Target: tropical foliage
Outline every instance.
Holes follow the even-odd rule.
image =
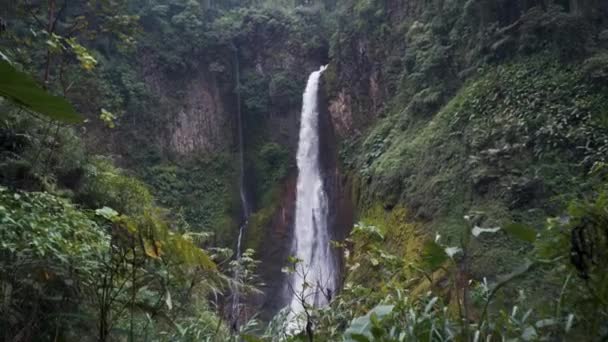
[[[0,339],[6,341],[338,341],[601,341],[608,337],[608,196],[606,158],[608,151],[608,8],[602,1],[566,0],[467,1],[275,0],[143,0],[35,1],[15,0],[0,10]],[[324,128],[324,164],[333,164],[331,153],[338,149],[338,165],[326,176],[341,192],[334,221],[358,220],[343,241],[333,241],[331,246],[342,253],[342,288],[325,308],[304,303],[302,317],[294,317],[288,308],[279,311],[281,265],[286,273],[306,273],[297,259],[288,256],[292,202],[299,109],[307,72],[327,63],[320,94],[323,119],[335,126]],[[251,216],[243,215],[242,199],[250,205]],[[305,322],[305,329],[294,329],[294,322]],[[240,190],[240,172],[247,174]]]

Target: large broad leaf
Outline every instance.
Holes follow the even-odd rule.
[[[513,223],[503,227],[503,230],[507,232],[510,235],[521,240],[532,243],[536,240],[536,231],[531,227],[523,224],[517,223]]]
[[[147,239],[143,239],[144,251],[146,255],[150,257],[155,259],[159,259],[162,255],[161,248],[160,250],[161,244],[159,241],[152,241]]]
[[[112,221],[118,216],[119,216],[118,212],[111,208],[106,206],[102,207],[104,208],[97,209],[95,210],[95,214],[104,218],[110,221]]]
[[[358,342],[371,341],[373,338],[372,332],[373,324],[373,320],[377,320],[379,321],[387,315],[391,313],[394,307],[393,305],[378,305],[364,316],[353,319],[350,325],[344,334],[345,341],[354,342]]]
[[[6,61],[0,59],[0,96],[5,98],[29,110],[45,115],[52,119],[68,123],[77,123],[83,121],[82,117],[77,113],[69,102],[63,98],[51,95],[36,84],[28,75],[17,70]]]

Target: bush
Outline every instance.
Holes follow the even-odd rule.
[[[100,208],[104,206],[108,206],[125,214],[141,214],[147,208],[153,207],[153,198],[149,190],[144,183],[131,176],[125,174],[125,171],[116,168],[108,158],[96,157],[92,161],[86,168],[82,188],[78,191],[76,199],[90,208]]]
[[[260,118],[268,114],[270,104],[269,91],[269,80],[264,76],[252,71],[248,71],[242,75],[240,90],[246,116],[246,123],[249,123],[248,127],[254,127],[259,124]]]
[[[2,257],[0,264],[0,282],[4,295],[4,303],[0,308],[0,329],[11,336],[17,336],[22,333],[29,334],[39,340],[52,340],[59,331],[62,335],[72,325],[86,325],[91,323],[81,319],[82,313],[80,292],[89,275],[99,273],[102,268],[102,259],[110,244],[110,237],[107,231],[93,220],[88,213],[79,210],[67,201],[47,193],[33,192],[11,192],[0,186],[0,253]]]
[[[608,80],[608,52],[602,52],[592,56],[584,61],[582,69],[582,73],[588,78],[592,81],[607,84]]]
[[[303,84],[301,84],[299,75],[295,75],[287,72],[279,72],[272,75],[269,86],[269,94],[274,105],[276,105],[278,110],[296,108],[300,107]]]
[[[183,219],[195,231],[215,232],[216,244],[223,246],[230,245],[236,235],[237,226],[234,217],[238,217],[239,204],[238,199],[238,182],[233,181],[237,178],[237,170],[231,155],[219,154],[211,157],[188,159],[154,165],[147,165],[139,170],[141,177],[151,188],[160,205],[173,209],[171,216],[174,220]]]

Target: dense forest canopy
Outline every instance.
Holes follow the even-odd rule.
[[[608,2],[600,0],[108,0],[4,0],[0,9],[0,339],[8,341],[604,341],[608,335]],[[311,281],[313,266],[297,256],[299,200],[303,186],[322,193],[312,218],[313,248],[322,228],[330,241],[322,247],[335,257],[335,289]],[[323,184],[302,184],[301,136],[306,124],[303,111],[314,116],[315,166]],[[311,73],[320,77],[307,98]]]

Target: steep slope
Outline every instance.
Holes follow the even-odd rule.
[[[414,271],[425,264],[425,243],[438,237],[442,245],[466,248],[466,258],[457,258],[455,262],[472,284],[495,281],[521,267],[533,248],[502,233],[472,240],[466,236],[472,228],[491,229],[517,223],[533,226],[539,233],[549,217],[563,215],[571,200],[593,195],[602,181],[589,175],[594,166],[605,161],[608,142],[606,79],[603,75],[606,68],[608,9],[603,3],[511,1],[488,2],[478,1],[392,1],[386,2],[355,1],[343,6],[331,44],[331,64],[324,78],[332,122],[340,138],[340,161],[347,170],[358,221],[347,248],[350,268],[346,278],[346,303],[370,289],[365,301],[355,307],[364,308],[383,300],[391,289],[419,294],[434,286],[450,291],[446,286],[451,280],[439,272],[435,285],[424,285],[426,279]],[[561,284],[552,283],[548,273],[539,270],[528,274],[503,292],[500,301],[511,304],[518,298],[518,289],[525,288],[539,304],[555,294]],[[391,255],[398,256],[400,264],[411,265],[395,271],[391,267]]]

